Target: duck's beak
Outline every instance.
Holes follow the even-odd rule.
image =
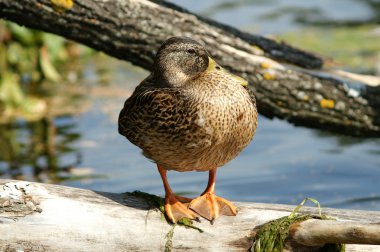
[[[228,73],[229,75],[243,86],[248,86],[248,81],[243,78],[236,75],[234,75],[230,73],[220,66],[210,57],[208,57],[209,63],[208,62],[208,67],[206,71],[222,71]]]
[[[215,61],[210,57],[208,57],[208,62],[209,60],[207,71],[212,71],[216,69],[216,65],[217,65]]]

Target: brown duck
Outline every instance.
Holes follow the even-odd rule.
[[[165,188],[165,209],[168,219],[175,223],[183,217],[197,219],[199,215],[211,221],[215,219],[220,215],[237,215],[237,209],[232,203],[214,194],[215,180],[217,168],[225,164],[237,156],[249,143],[253,138],[257,125],[257,114],[255,98],[249,90],[247,81],[226,71],[213,60],[201,44],[189,38],[183,37],[172,37],[163,43],[159,49],[155,59],[152,73],[138,85],[131,97],[127,99],[119,116],[119,133],[123,135],[130,141],[142,149],[145,156],[156,163]],[[176,195],[172,191],[167,180],[166,174],[167,170],[183,171],[209,171],[209,181],[206,189],[198,198],[191,199]]]

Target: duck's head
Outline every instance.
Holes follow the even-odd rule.
[[[153,73],[155,77],[163,81],[164,84],[173,87],[180,87],[184,85],[189,81],[198,77],[200,73],[204,72],[208,68],[210,61],[212,61],[204,47],[201,44],[194,40],[186,37],[172,37],[164,42],[158,51],[155,59]]]

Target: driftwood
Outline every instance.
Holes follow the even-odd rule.
[[[319,245],[322,243],[346,243],[353,244],[351,243],[370,244],[380,244],[380,223],[373,225],[364,224],[360,223],[342,222],[341,223],[329,220],[314,220],[308,220],[298,224],[294,224],[292,228],[292,238],[299,243],[309,246]]]
[[[170,36],[178,35],[189,36],[202,41],[216,60],[231,71],[248,79],[257,96],[259,112],[268,117],[280,117],[298,125],[325,129],[353,135],[370,136],[380,136],[380,95],[379,78],[356,75],[339,71],[335,72],[322,70],[323,60],[313,54],[299,50],[283,43],[279,43],[267,38],[244,33],[236,29],[196,15],[164,1],[126,0],[67,0],[63,1],[53,0],[0,0],[0,18],[4,18],[26,26],[57,34],[84,44],[118,58],[126,60],[147,69],[151,68],[154,55],[160,44]]]
[[[200,251],[247,251],[251,246],[255,228],[273,219],[288,215],[295,208],[291,206],[253,203],[236,203],[240,213],[235,217],[222,216],[212,225],[206,220],[194,224],[204,232],[202,233],[197,230],[169,224],[157,209],[153,209],[146,199],[124,194],[105,193],[54,185],[43,184],[19,181],[0,180],[0,251],[129,251],[133,250],[144,251],[172,250],[179,251],[183,250]],[[376,245],[347,245],[347,251],[380,251],[380,213],[376,212],[330,209],[322,209],[325,214],[338,219],[337,221],[308,220],[294,225],[290,241],[287,247],[288,251],[318,251],[318,247],[327,242],[367,243]],[[305,207],[303,211],[317,213],[317,209]],[[309,247],[301,247],[299,243],[314,246],[314,250]]]

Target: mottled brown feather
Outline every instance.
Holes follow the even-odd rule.
[[[132,95],[125,103],[119,117],[119,133],[123,135],[134,144],[141,148],[145,156],[168,170],[189,171],[194,170],[203,171],[224,165],[245,148],[252,139],[257,126],[257,117],[256,102],[252,93],[248,88],[243,86],[240,80],[220,67],[218,66],[201,72],[181,83],[173,85],[159,78],[159,73],[153,71],[151,75],[141,82]]]

